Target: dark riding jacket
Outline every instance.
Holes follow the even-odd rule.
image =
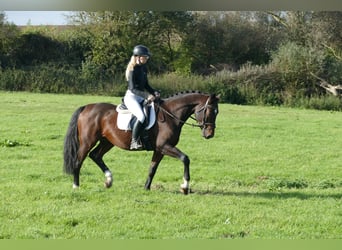
[[[147,75],[147,69],[145,65],[135,65],[133,69],[133,71],[130,71],[128,77],[128,89],[132,91],[135,95],[142,91],[147,90],[150,94],[154,95],[155,94],[155,90],[149,85]]]

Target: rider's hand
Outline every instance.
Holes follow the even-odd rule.
[[[149,95],[147,99],[148,102],[150,103],[154,101],[156,97],[153,95]]]
[[[159,91],[155,91],[154,94],[154,95],[156,98],[160,98],[160,92]]]

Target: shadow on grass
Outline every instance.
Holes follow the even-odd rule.
[[[293,199],[293,198],[302,200],[313,199],[342,199],[342,193],[340,194],[317,193],[313,193],[296,191],[280,191],[276,192],[272,191],[266,192],[254,192],[240,191],[242,192],[236,191],[228,191],[212,190],[214,191],[206,190],[192,190],[192,194],[195,195],[205,195],[222,196],[226,196],[249,197],[259,198],[276,199]]]

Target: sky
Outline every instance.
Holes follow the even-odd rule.
[[[29,25],[27,24],[34,25],[63,25],[67,24],[68,21],[65,15],[67,15],[71,13],[67,11],[5,11],[6,19],[9,23],[13,23],[18,26],[23,25]]]

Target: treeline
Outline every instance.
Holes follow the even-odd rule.
[[[62,93],[90,93],[122,96],[126,88],[124,73],[126,65],[136,44],[143,44],[149,47],[153,55],[149,63],[150,79],[152,85],[160,89],[163,96],[182,90],[197,89],[207,92],[220,93],[224,102],[242,104],[285,105],[324,109],[342,110],[341,99],[328,94],[320,85],[320,80],[336,85],[342,84],[342,12],[287,11],[279,12],[200,12],[178,11],[167,12],[145,11],[138,12],[128,11],[117,11],[113,12],[75,12],[70,18],[70,26],[34,26],[18,27],[7,22],[5,14],[0,12],[0,90]]]

